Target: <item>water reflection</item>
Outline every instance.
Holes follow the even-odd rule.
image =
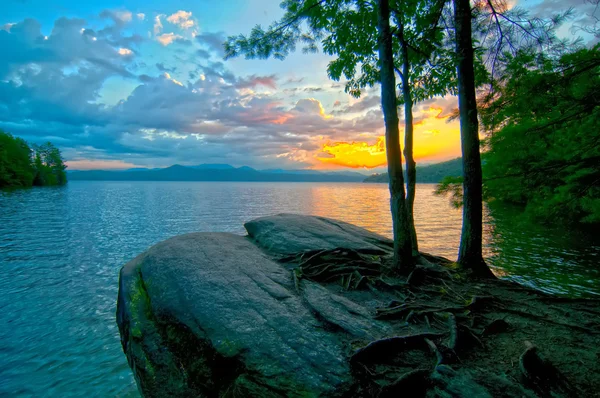
[[[382,184],[240,183],[118,182],[72,182],[67,187],[24,190],[0,194],[0,396],[137,396],[135,385],[120,346],[114,318],[118,271],[123,264],[153,244],[172,236],[195,231],[226,231],[244,234],[243,223],[257,217],[282,212],[322,215],[353,223],[391,237],[391,222],[387,187]],[[559,231],[528,225],[507,209],[492,209],[486,217],[486,254],[496,273],[545,290],[572,295],[600,294],[599,242],[593,234]],[[460,237],[461,211],[450,207],[446,199],[432,195],[433,185],[418,185],[415,209],[416,226],[422,250],[455,259]]]
[[[497,274],[551,293],[574,296],[585,295],[600,295],[600,239],[591,230],[582,228],[550,227],[534,223],[522,217],[519,209],[496,203],[490,205],[487,219],[488,233],[487,253],[489,262],[496,267],[494,271]]]

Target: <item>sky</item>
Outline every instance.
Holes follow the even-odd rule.
[[[248,33],[255,24],[267,25],[283,16],[278,0],[226,0],[219,2],[203,0],[174,0],[167,2],[155,0],[3,0],[0,6],[0,129],[33,143],[52,142],[60,148],[70,169],[123,169],[137,167],[164,167],[176,164],[226,163],[238,167],[246,165],[259,169],[275,168],[348,169],[380,171],[385,164],[383,117],[380,106],[379,87],[366,90],[358,100],[344,93],[344,82],[331,81],[325,70],[332,58],[324,54],[293,53],[285,60],[267,60],[223,59],[222,43],[227,36]],[[458,105],[455,97],[445,97],[422,102],[415,106],[415,159],[423,165],[460,157],[459,125],[447,118]],[[595,10],[583,0],[519,0],[518,5],[531,9],[534,15],[546,16],[574,5],[581,18],[588,18]],[[568,28],[563,34],[572,34]]]

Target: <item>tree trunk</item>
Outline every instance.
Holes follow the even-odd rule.
[[[414,204],[416,189],[416,163],[413,156],[413,137],[414,133],[413,120],[413,111],[412,113],[413,103],[412,94],[409,80],[410,66],[408,51],[408,44],[404,37],[404,27],[401,23],[399,27],[399,36],[402,52],[402,65],[403,63],[401,78],[404,103],[405,123],[405,142],[404,153],[407,171],[406,192],[407,217],[409,225],[409,231],[411,235],[412,251],[412,257],[419,257],[417,236],[414,221]]]
[[[482,251],[482,177],[475,84],[474,65],[474,53],[472,39],[472,15],[469,0],[454,0],[454,7],[456,51],[458,59],[458,96],[460,120],[462,158],[464,175],[463,190],[463,220],[459,253],[457,262],[461,266],[472,271],[475,276],[494,276],[483,260]]]
[[[406,207],[403,172],[402,167],[402,155],[400,149],[399,126],[394,69],[394,62],[392,50],[392,37],[390,29],[390,17],[389,0],[377,0],[380,70],[382,106],[385,125],[386,149],[388,168],[391,212],[393,225],[394,247],[394,266],[398,268],[410,267],[412,263],[412,247]]]

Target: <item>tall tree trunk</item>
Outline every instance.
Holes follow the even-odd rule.
[[[402,52],[402,72],[401,76],[405,118],[405,142],[404,153],[407,171],[406,192],[407,217],[409,225],[409,231],[411,235],[412,251],[412,257],[419,257],[418,247],[418,243],[414,220],[414,204],[416,189],[416,163],[413,156],[413,137],[414,133],[413,120],[413,102],[411,89],[409,80],[410,66],[408,51],[408,44],[405,39],[404,34],[404,27],[401,23],[399,26],[399,36]]]
[[[394,264],[397,269],[412,266],[412,247],[406,207],[403,172],[402,167],[402,155],[400,149],[399,126],[394,69],[394,62],[392,48],[392,37],[390,29],[390,17],[389,0],[377,0],[380,70],[382,106],[385,125],[386,149],[388,168],[390,196],[390,202],[393,226],[394,246]]]
[[[459,265],[472,271],[475,276],[494,276],[483,260],[482,251],[482,176],[476,95],[474,68],[474,53],[472,39],[472,14],[470,6],[470,0],[454,0],[455,35],[456,51],[458,58],[458,96],[460,120],[462,158],[464,178],[463,187],[463,220],[459,253],[457,261]]]

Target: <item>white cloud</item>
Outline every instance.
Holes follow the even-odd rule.
[[[162,32],[163,26],[160,18],[165,15],[161,14],[158,14],[160,15],[156,15],[154,19],[154,34],[157,35]]]
[[[11,27],[16,24],[12,23],[7,23],[7,24],[0,26],[0,30],[3,30],[7,32],[10,32]]]
[[[145,20],[146,15],[143,13],[137,13],[136,16],[138,19],[139,20]]]
[[[175,40],[184,38],[182,36],[174,34],[175,33],[165,33],[163,34],[156,37],[156,38],[163,46],[167,46],[173,43]]]
[[[187,29],[192,28],[195,24],[194,20],[190,18],[192,18],[192,12],[188,12],[180,10],[175,13],[167,17],[167,21],[178,26],[183,29]]]

